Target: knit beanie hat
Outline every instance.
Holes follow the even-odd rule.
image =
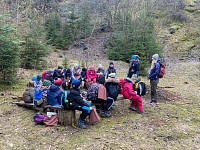
[[[103,65],[101,64],[99,64],[98,68],[101,69],[103,69]]]
[[[81,84],[80,80],[73,80],[72,83],[72,87],[74,88],[78,88]]]
[[[29,87],[35,87],[35,82],[34,81],[30,81],[27,85]]]
[[[74,67],[78,67],[78,64],[76,63],[75,62]]]
[[[158,54],[154,54],[152,57],[153,59],[158,60],[159,59],[159,55]]]
[[[85,72],[88,70],[86,68],[82,68],[82,71]]]
[[[37,77],[32,77],[31,81],[32,80],[33,81],[37,81]]]
[[[136,55],[131,55],[133,56],[130,58],[135,59],[138,57]]]
[[[57,86],[60,86],[62,83],[62,79],[58,78],[57,80],[54,80],[54,84]]]
[[[51,82],[50,81],[45,79],[42,84],[42,86],[50,86],[51,84]]]
[[[114,63],[112,62],[110,62],[109,65],[114,65]]]
[[[42,79],[42,75],[40,74],[38,74],[37,77],[37,81],[40,81]]]

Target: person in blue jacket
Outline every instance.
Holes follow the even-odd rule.
[[[160,63],[159,56],[158,54],[154,54],[152,57],[152,60],[150,72],[148,78],[150,80],[151,92],[151,100],[150,104],[157,104],[157,93],[156,95],[157,86],[159,82],[159,77],[158,77],[160,70]]]
[[[138,58],[138,56],[136,55],[132,55],[131,60],[131,61],[128,73],[127,77],[132,78],[133,75],[135,75],[135,77],[138,77],[139,73],[139,68],[140,64]]]
[[[61,106],[61,104],[62,96],[63,92],[60,87],[61,87],[62,83],[62,81],[59,77],[57,80],[54,80],[54,84],[51,85],[47,92],[47,101],[49,105],[54,106]]]

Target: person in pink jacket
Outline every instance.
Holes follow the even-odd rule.
[[[93,65],[91,65],[88,69],[86,74],[87,80],[87,82],[93,81],[91,82],[95,83],[96,81],[96,79],[97,75],[95,69]]]
[[[119,82],[119,83],[121,86],[120,94],[122,94],[125,99],[129,99],[131,102],[131,104],[129,108],[130,109],[134,111],[136,111],[137,110],[136,107],[136,105],[138,109],[138,113],[140,114],[144,113],[142,105],[142,98],[136,94],[136,93],[133,89],[133,84],[131,78],[128,78],[128,77],[124,79],[120,79]]]

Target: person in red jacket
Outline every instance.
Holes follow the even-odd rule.
[[[119,80],[119,85],[121,85],[120,95],[121,93],[125,99],[129,99],[131,102],[131,104],[129,108],[130,109],[134,111],[136,111],[137,110],[136,107],[136,105],[138,109],[138,113],[140,114],[144,113],[142,105],[142,98],[136,94],[136,93],[133,89],[133,84],[131,78],[127,78],[129,77],[122,79]]]
[[[87,82],[91,82],[91,80],[94,84],[96,81],[96,79],[97,75],[95,69],[93,65],[91,65],[88,69],[86,74]]]

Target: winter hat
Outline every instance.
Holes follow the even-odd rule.
[[[114,65],[114,63],[112,62],[110,62],[109,65]]]
[[[54,84],[58,86],[60,86],[62,83],[62,79],[58,78],[57,80],[54,80]]]
[[[50,86],[51,84],[51,82],[50,81],[45,79],[42,84],[42,86]]]
[[[54,72],[54,70],[50,70],[50,74],[53,74]]]
[[[127,81],[129,82],[132,82],[132,79],[127,77],[123,79]]]
[[[115,78],[116,77],[116,73],[111,73],[107,76],[110,78]]]
[[[159,59],[159,55],[158,54],[154,54],[152,57],[153,59],[158,60]]]
[[[67,69],[66,72],[67,73],[71,73],[71,69]]]
[[[40,74],[38,74],[37,77],[37,81],[40,81],[42,79],[42,75]]]
[[[74,67],[78,67],[78,64],[76,63],[75,62]]]
[[[85,72],[88,70],[86,68],[82,68],[82,71]]]
[[[136,55],[131,55],[133,56],[130,58],[135,59],[138,57]]]
[[[91,70],[95,70],[94,66],[92,65],[90,65],[88,69]]]
[[[35,87],[35,82],[34,81],[30,81],[27,85],[29,87]]]
[[[99,64],[98,68],[101,69],[103,69],[103,65],[101,64]]]
[[[78,88],[81,84],[80,80],[73,80],[72,83],[72,87],[74,88]]]
[[[58,66],[58,69],[63,69],[63,67],[62,66]]]
[[[37,81],[37,77],[32,77],[31,81],[32,80],[33,81]]]

